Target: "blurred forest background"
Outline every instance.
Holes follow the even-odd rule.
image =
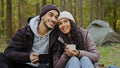
[[[77,22],[78,26],[85,28],[94,20],[98,19],[103,20],[109,22],[110,26],[117,32],[120,33],[120,4],[120,0],[0,0],[0,31],[0,38],[2,38],[6,40],[4,41],[8,41],[8,40],[15,32],[15,31],[26,23],[26,19],[31,16],[39,15],[40,11],[41,8],[46,4],[55,4],[60,10],[61,11],[66,10],[72,13]]]
[[[4,50],[7,45],[8,41],[18,29],[26,23],[27,18],[32,16],[39,15],[41,8],[46,4],[53,4],[57,6],[60,10],[61,11],[66,10],[72,13],[74,17],[76,20],[77,25],[86,29],[87,27],[92,21],[97,20],[103,20],[109,22],[111,28],[115,31],[119,33],[120,33],[120,0],[0,0],[0,52],[4,51]],[[120,66],[120,59],[119,61],[120,55],[120,44],[113,44],[112,46],[100,47],[99,46],[97,47],[100,53],[101,57],[101,58],[99,62],[100,63],[107,65],[111,64],[114,65]]]

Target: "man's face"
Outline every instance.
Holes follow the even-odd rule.
[[[41,20],[45,26],[49,29],[55,28],[53,27],[57,24],[58,16],[58,12],[55,10],[51,10],[49,11],[45,14],[45,15],[41,17]]]

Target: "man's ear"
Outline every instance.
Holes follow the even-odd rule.
[[[43,17],[43,15],[41,18],[42,21]]]

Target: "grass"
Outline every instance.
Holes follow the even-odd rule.
[[[119,66],[120,68],[120,58],[119,60],[120,56],[120,44],[112,44],[111,46],[107,45],[108,46],[97,46],[97,48],[99,52],[100,56],[100,60],[99,60],[98,64],[104,64],[107,68],[108,65],[112,65]],[[1,40],[0,41],[0,52],[3,52],[7,45],[5,44],[6,43]]]
[[[119,60],[120,56],[120,51],[119,47],[120,49],[120,44],[113,44],[110,46],[101,46],[103,47],[99,46],[97,47],[100,55],[100,59],[98,63],[100,64],[104,64],[106,66],[111,65],[120,66],[120,58]]]

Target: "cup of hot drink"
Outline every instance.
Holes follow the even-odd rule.
[[[75,50],[76,49],[76,45],[74,44],[67,44],[67,47],[71,50]]]

